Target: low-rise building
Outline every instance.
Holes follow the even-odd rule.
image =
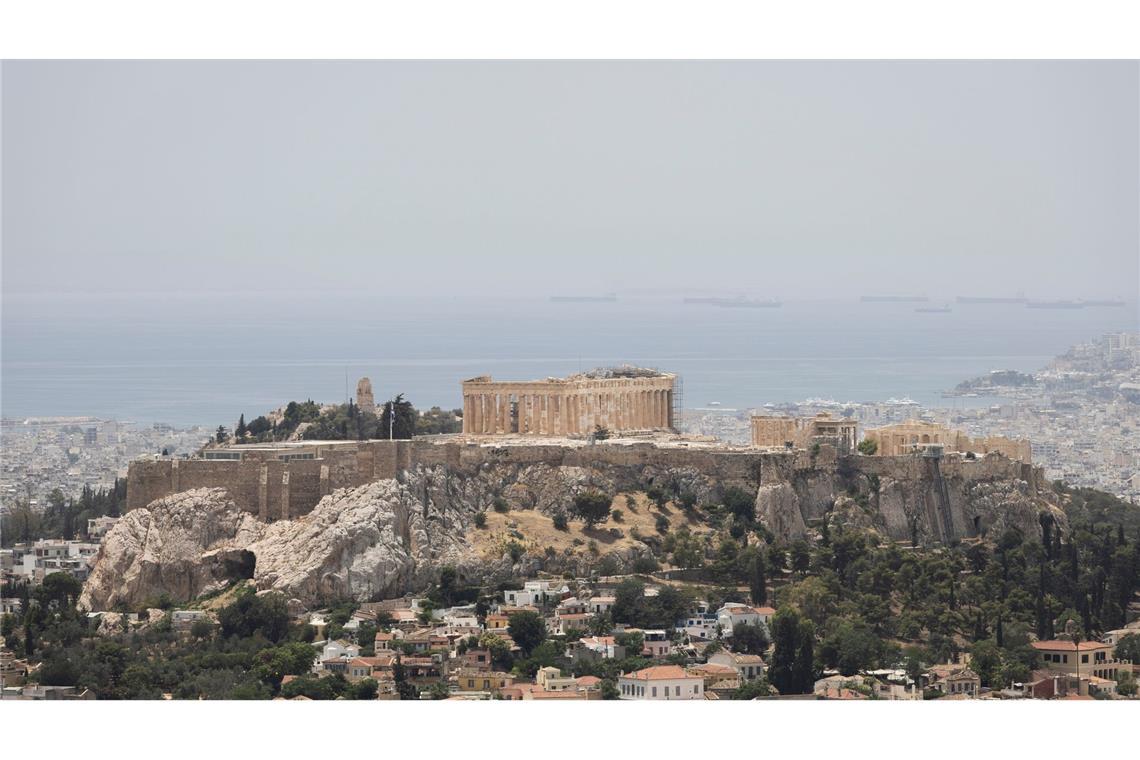
[[[576,691],[578,687],[577,679],[571,676],[563,676],[559,668],[553,667],[543,667],[538,670],[535,677],[535,682],[545,691],[551,692],[564,691]]]
[[[770,607],[755,607],[739,603],[727,603],[717,611],[717,619],[722,631],[722,636],[731,637],[734,625],[741,624],[753,625],[760,624],[767,626],[775,613],[775,609]]]
[[[462,669],[453,676],[457,689],[464,692],[475,692],[480,691],[495,694],[514,685],[514,676],[509,673],[478,670]]]
[[[642,654],[647,657],[654,658],[665,658],[670,652],[672,645],[669,632],[660,629],[642,630],[644,639],[643,644]]]
[[[737,653],[725,650],[721,650],[708,658],[708,663],[730,667],[741,681],[751,681],[763,676],[767,670],[765,661],[758,655]]]
[[[958,664],[950,663],[931,667],[926,671],[927,687],[948,696],[955,696],[962,695],[968,698],[977,698],[981,689],[980,677],[967,666]]]
[[[626,650],[624,646],[617,644],[614,636],[590,636],[581,638],[578,642],[572,643],[569,648],[569,655],[575,662],[582,660],[598,661],[608,659],[623,659],[626,655]]]
[[[1105,642],[1091,641],[1076,642],[1065,640],[1035,641],[1031,645],[1039,655],[1042,669],[1058,673],[1072,674],[1116,680],[1121,669],[1131,670],[1131,663],[1114,658],[1114,645]]]
[[[691,700],[704,698],[704,681],[702,676],[691,674],[678,665],[660,665],[618,676],[618,690],[621,699],[632,700]]]

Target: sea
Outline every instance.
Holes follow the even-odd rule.
[[[353,392],[357,378],[369,376],[378,402],[402,393],[419,408],[461,406],[460,380],[487,373],[497,379],[530,380],[627,363],[678,373],[686,408],[703,407],[713,402],[739,409],[818,398],[862,402],[908,397],[928,407],[988,403],[988,399],[944,399],[942,394],[961,381],[997,369],[1035,371],[1072,346],[1111,332],[1139,330],[1137,305],[1075,309],[1028,309],[1022,304],[951,304],[949,313],[916,313],[925,304],[834,300],[785,300],[781,308],[734,308],[683,304],[681,293],[621,293],[615,302],[552,302],[549,294],[533,298],[448,297],[432,294],[429,282],[417,296],[406,294],[412,283],[341,293],[273,292],[10,295],[4,298],[0,336],[0,412],[7,420],[41,416],[90,416],[147,424],[160,422],[182,427],[232,425],[242,413],[247,420],[292,400],[342,401]]]

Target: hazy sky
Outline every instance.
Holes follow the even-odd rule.
[[[1139,77],[1137,63],[802,63],[420,62],[381,63],[8,62],[3,65],[3,292],[366,289],[474,295],[589,293],[636,288],[726,288],[789,298],[884,292],[1135,296],[1140,283]]]

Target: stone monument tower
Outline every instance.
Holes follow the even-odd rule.
[[[360,411],[375,414],[376,410],[370,378],[364,377],[358,381],[356,393],[356,404]]]

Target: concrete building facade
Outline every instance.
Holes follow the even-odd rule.
[[[489,376],[476,377],[462,382],[463,408],[463,433],[474,435],[583,436],[590,434],[599,426],[613,432],[672,430],[674,423],[673,411],[675,375],[640,368],[624,367],[528,382],[495,381]]]

